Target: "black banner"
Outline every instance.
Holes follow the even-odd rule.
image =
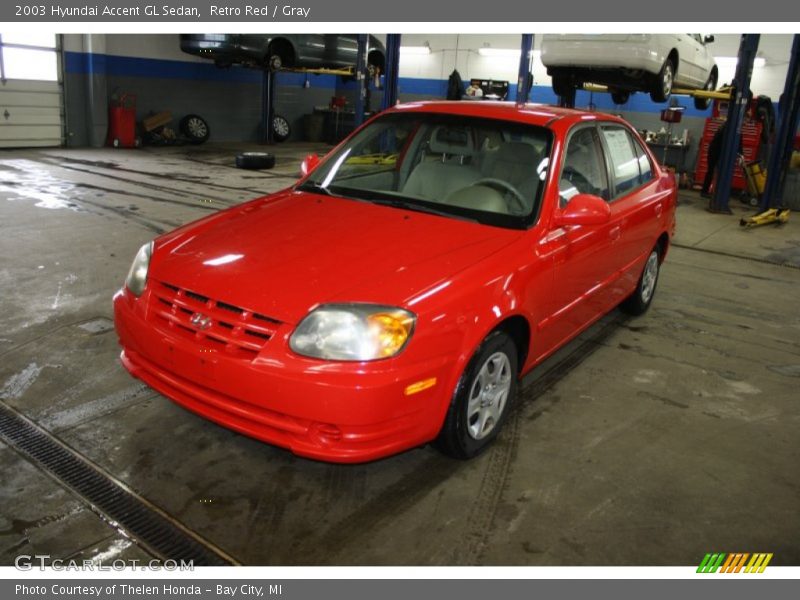
[[[424,0],[405,0],[398,2],[367,0],[300,0],[296,2],[247,0],[177,0],[166,2],[150,2],[131,0],[96,2],[89,0],[14,0],[0,4],[0,20],[10,22],[278,22],[286,23],[331,22],[555,22],[607,23],[612,22],[739,22],[751,24],[755,22],[786,23],[800,21],[800,3],[781,0],[761,0],[757,6],[746,0],[730,0],[724,3],[677,0],[659,4],[632,0],[611,0],[604,2],[589,0],[573,0],[569,2],[521,2],[517,0],[493,0],[489,2],[462,0],[456,3]]]

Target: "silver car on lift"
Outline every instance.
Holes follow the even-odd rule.
[[[625,104],[633,91],[649,92],[653,102],[666,102],[674,88],[715,90],[718,82],[718,68],[707,46],[714,41],[714,36],[695,34],[550,34],[542,36],[541,59],[552,79],[553,89],[558,96],[568,97],[586,82],[607,85],[615,103]],[[695,106],[701,110],[707,109],[711,101],[706,98],[695,98]]]
[[[357,36],[353,34],[282,34],[278,35],[262,34],[181,34],[180,39],[181,51],[213,60],[218,67],[226,67],[237,64],[276,71],[282,69],[314,69],[318,68],[337,69],[355,68],[357,58]],[[385,47],[376,37],[368,36],[367,61],[371,76],[385,71]]]

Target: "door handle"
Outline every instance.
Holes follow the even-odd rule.
[[[663,209],[663,207],[661,203],[659,203],[655,205],[655,212],[657,217],[661,217]]]
[[[614,226],[609,232],[609,237],[610,237],[612,241],[617,241],[621,236],[621,227],[619,226]]]

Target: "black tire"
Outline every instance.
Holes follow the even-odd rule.
[[[552,88],[554,93],[558,96],[564,97],[574,93],[576,87],[570,75],[563,73],[557,73],[552,75]]]
[[[660,103],[665,102],[669,99],[674,82],[675,70],[675,66],[672,59],[668,58],[665,62],[660,71],[653,81],[650,94],[651,98],[654,102]]]
[[[196,144],[201,144],[208,140],[210,133],[210,129],[206,121],[198,115],[194,114],[190,114],[183,117],[180,122],[179,127],[182,134],[188,138],[191,143]]]
[[[279,54],[271,54],[267,60],[267,66],[270,72],[275,72],[279,71],[284,67],[284,62],[282,58]]]
[[[443,425],[435,443],[442,452],[455,458],[466,459],[476,456],[486,449],[498,434],[509,415],[517,392],[518,363],[516,346],[510,337],[502,331],[495,331],[488,335],[474,353],[457,385]],[[487,393],[497,394],[484,406],[484,399],[480,401],[479,412],[469,414],[470,397],[476,399]],[[498,378],[494,388],[489,389],[481,385],[484,367],[488,376]],[[481,418],[484,414],[491,415],[485,420]],[[491,371],[490,363],[495,365],[495,371]],[[482,427],[482,419],[486,423]]]
[[[660,249],[657,245],[651,251],[646,262],[634,293],[622,302],[620,306],[621,310],[626,313],[635,316],[643,315],[648,309],[654,297],[657,285],[660,268]]]
[[[274,167],[275,163],[275,157],[271,154],[263,152],[244,152],[236,155],[235,162],[237,168],[248,169],[270,169]]]
[[[272,118],[271,122],[273,138],[276,142],[282,142],[289,138],[291,134],[291,127],[287,119],[281,115],[276,114]]]
[[[631,93],[626,90],[611,90],[611,97],[613,102],[618,105],[624,105],[629,101]]]
[[[712,98],[702,98],[694,97],[694,105],[697,110],[707,110],[710,106],[712,102]],[[713,91],[716,89],[718,76],[716,71],[712,71],[704,88],[705,91]]]

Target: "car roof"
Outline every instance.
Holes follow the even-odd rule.
[[[543,104],[534,103],[518,104],[512,102],[490,101],[422,101],[399,104],[393,108],[391,112],[428,112],[499,119],[522,122],[542,126],[548,126],[557,121],[565,125],[592,120],[600,120],[624,123],[624,120],[612,115],[600,112],[566,108]]]

